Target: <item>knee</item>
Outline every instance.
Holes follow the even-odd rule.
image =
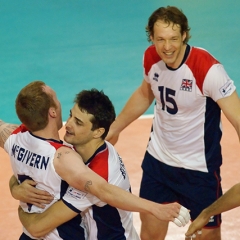
[[[141,228],[140,235],[140,239],[143,240],[164,240],[166,236],[166,231],[163,231],[159,230],[155,231],[151,228],[152,229],[145,229]]]

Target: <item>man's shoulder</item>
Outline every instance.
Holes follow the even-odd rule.
[[[143,63],[146,75],[148,73],[152,66],[153,65],[157,63],[162,60],[158,54],[154,45],[152,45],[148,47],[145,51],[144,55],[144,59]]]
[[[202,63],[203,61],[208,63],[212,65],[220,62],[209,52],[205,49],[200,47],[191,47],[190,53],[189,56],[189,61],[193,61],[194,58],[196,60],[194,61],[199,61],[199,59]]]

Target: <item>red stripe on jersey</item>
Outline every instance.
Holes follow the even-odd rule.
[[[25,132],[29,130],[25,127],[26,126],[22,124],[12,132],[12,134],[16,134],[20,132]]]
[[[148,75],[148,73],[150,70],[153,64],[154,64],[160,61],[161,59],[157,53],[154,45],[151,45],[145,52],[144,60],[144,64],[145,74]]]
[[[91,169],[106,180],[107,182],[108,180],[108,160],[109,152],[107,146],[103,151],[99,152],[92,160],[88,166]]]
[[[49,140],[45,140],[48,142],[57,150],[59,148],[63,146],[65,147],[72,148],[69,146],[65,145],[61,142],[53,141]],[[27,132],[28,130],[24,124],[22,124],[11,133],[13,134],[17,134],[21,132],[24,133],[22,132]]]
[[[190,68],[196,80],[196,83],[201,92],[202,92],[203,83],[206,76],[209,70],[214,64],[218,64],[219,63],[210,53],[203,49],[192,47],[190,51],[189,56],[185,64]]]

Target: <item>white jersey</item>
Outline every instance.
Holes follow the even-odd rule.
[[[113,207],[101,201],[93,195],[84,193],[71,187],[70,186],[62,200],[71,208],[77,212],[82,210],[83,221],[89,235],[87,240],[104,240],[108,239],[121,240],[125,239],[128,240],[140,240],[133,225],[133,213]],[[118,154],[113,146],[109,143],[105,142],[86,163],[92,170],[104,178],[109,183],[117,186],[127,191],[130,191],[130,182],[124,165],[121,158]]]
[[[50,139],[44,139],[33,135],[22,125],[12,133],[5,143],[4,148],[10,157],[12,168],[15,176],[20,183],[27,179],[31,179],[37,182],[36,188],[49,192],[54,198],[51,204],[47,205],[45,209],[58,200],[65,194],[68,184],[64,181],[61,178],[55,171],[53,163],[54,156],[56,151],[59,147],[66,146],[62,141],[57,141]],[[70,221],[59,227],[41,239],[52,240],[66,239],[71,240],[75,239],[76,235],[71,235],[75,230],[75,234],[84,234],[84,230],[79,225],[82,219],[78,217]],[[32,213],[40,213],[45,210],[30,204],[20,202],[21,207],[25,212]],[[30,237],[33,238],[25,228],[24,233]],[[74,222],[76,227],[72,226]]]
[[[158,55],[154,46],[150,46],[145,52],[144,57],[144,79],[150,84],[156,100],[152,130],[147,150],[153,157],[166,164],[174,167],[178,167],[206,172],[213,171],[219,167],[222,163],[220,140],[222,135],[221,126],[221,110],[215,101],[230,96],[236,89],[233,82],[227,74],[221,64],[211,55],[205,50],[200,48],[192,47],[188,45],[183,62],[178,69],[170,69],[161,59]]]

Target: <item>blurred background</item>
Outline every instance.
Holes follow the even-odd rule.
[[[0,94],[1,98],[0,105],[1,113],[0,118],[5,121],[19,123],[14,108],[15,98],[20,89],[28,83],[34,80],[42,80],[52,87],[57,93],[58,97],[62,104],[63,114],[63,122],[67,119],[75,94],[84,89],[96,88],[105,92],[110,98],[115,106],[116,112],[118,114],[131,94],[143,79],[142,60],[143,53],[148,44],[145,31],[148,18],[154,10],[161,6],[174,5],[182,9],[188,18],[192,37],[189,44],[207,49],[212,54],[223,64],[229,75],[240,89],[239,71],[240,53],[240,42],[239,16],[240,4],[237,0],[221,0],[215,1],[203,0],[199,1],[181,0],[168,0],[164,1],[148,0],[102,0],[14,0],[8,1],[0,0]],[[152,114],[152,107],[145,113]]]

